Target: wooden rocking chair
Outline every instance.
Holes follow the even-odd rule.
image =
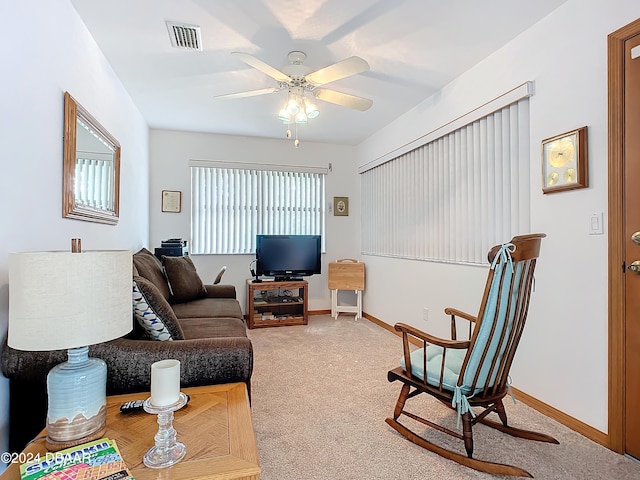
[[[543,442],[558,443],[554,438],[543,434],[519,429],[509,426],[502,400],[509,392],[509,372],[526,320],[533,280],[533,276],[543,234],[515,236],[511,242],[493,247],[487,256],[491,264],[479,312],[476,317],[452,308],[446,308],[445,313],[451,316],[451,340],[438,338],[405,324],[395,324],[395,330],[402,333],[404,354],[400,366],[388,372],[388,381],[401,381],[403,385],[392,418],[385,419],[388,424],[411,441],[442,456],[474,469],[494,474],[533,477],[528,472],[518,467],[473,458],[473,426],[479,422],[514,436]],[[462,423],[462,434],[432,422],[405,410],[405,401],[422,393],[429,394],[457,411]],[[419,436],[397,420],[402,415],[464,441],[467,456],[440,446]],[[456,321],[457,317],[469,321],[469,340],[457,340]],[[485,418],[492,412],[497,413],[501,423]],[[416,343],[423,347],[411,352],[409,343]],[[472,407],[483,407],[482,413],[473,412]]]

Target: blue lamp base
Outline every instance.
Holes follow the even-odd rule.
[[[88,346],[68,349],[68,360],[52,368],[47,377],[48,407],[46,428],[47,432],[46,446],[51,451],[56,451],[100,438],[104,435],[106,428],[106,388],[107,368],[105,362],[100,359],[88,357]]]

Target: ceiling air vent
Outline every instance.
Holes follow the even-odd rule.
[[[191,50],[197,50],[202,51],[201,31],[199,26],[167,21],[166,23],[170,37],[172,46],[176,48]]]

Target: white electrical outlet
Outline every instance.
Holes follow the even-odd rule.
[[[423,319],[426,323],[428,320],[428,308],[424,308],[423,311]]]

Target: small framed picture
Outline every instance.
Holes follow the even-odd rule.
[[[546,139],[542,141],[542,177],[544,194],[588,187],[587,156],[587,126]]]
[[[349,197],[333,197],[333,204],[334,216],[349,216]]]
[[[162,190],[162,212],[177,213],[181,213],[181,191]]]

